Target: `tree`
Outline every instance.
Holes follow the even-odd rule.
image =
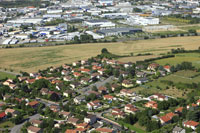
[[[142,10],[138,8],[134,8],[133,11],[136,12],[142,12]]]
[[[121,84],[124,79],[122,75],[120,75],[118,81],[119,79],[119,81]]]
[[[105,48],[104,47],[101,51],[102,54],[107,53],[109,53],[107,49]]]
[[[145,126],[149,124],[148,123],[150,122],[150,120],[148,116],[142,116],[144,117],[140,117],[138,122],[139,122],[140,127],[141,126]]]
[[[16,124],[20,124],[22,122],[23,118],[24,117],[20,114],[19,114],[14,118],[13,117],[12,122]]]

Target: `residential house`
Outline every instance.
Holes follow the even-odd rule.
[[[100,108],[102,106],[99,100],[97,100],[87,103],[87,108],[90,110],[92,110]]]
[[[73,74],[75,78],[76,77],[77,78],[82,76],[82,74],[78,72],[74,72]]]
[[[63,70],[61,72],[62,75],[68,75],[70,72],[71,71]]]
[[[123,111],[117,108],[112,109],[112,112],[111,112],[113,116],[119,118],[123,118],[125,114]]]
[[[13,84],[9,84],[9,88],[13,90],[16,89],[17,89],[17,85]]]
[[[169,113],[165,114],[165,115],[160,117],[160,121],[162,125],[168,124],[171,123],[173,117],[177,115],[172,112]]]
[[[136,71],[136,75],[139,79],[140,78],[146,77],[146,73],[144,72],[142,72],[138,71],[137,73]]]
[[[29,76],[32,77],[36,78],[38,75],[37,73],[30,73]]]
[[[88,64],[88,60],[81,60],[81,64],[83,65]]]
[[[171,66],[167,65],[166,65],[163,67],[165,71],[170,72],[171,72]]]
[[[92,79],[88,78],[83,77],[82,79],[81,77],[81,82],[80,80],[81,84],[85,84],[86,85],[92,81],[90,80]]]
[[[64,118],[69,119],[67,118],[71,117],[71,113],[70,112],[62,111],[58,113],[60,114],[58,115],[63,115]]]
[[[65,64],[61,66],[64,68],[62,69],[69,70],[71,67]]]
[[[18,80],[21,82],[25,81],[26,79],[27,81],[27,77],[18,77]]]
[[[69,81],[67,82],[71,81],[75,81],[73,80],[75,79],[70,76],[67,76],[63,77],[64,82],[65,81]]]
[[[137,65],[136,68],[138,70],[142,70],[146,67],[143,65]]]
[[[95,129],[97,132],[104,133],[111,133],[115,132],[111,129],[107,128],[99,128]]]
[[[94,115],[90,114],[88,115],[84,118],[84,122],[89,123],[91,125],[95,123],[96,123],[97,119],[98,118]]]
[[[70,97],[68,96],[72,97],[76,95],[76,92],[72,90],[67,90],[63,92],[63,96],[68,97]]]
[[[81,95],[74,98],[74,103],[77,104],[81,104],[81,102],[85,102],[85,96]]]
[[[106,94],[108,90],[107,89],[106,87],[102,86],[101,85],[98,89],[98,93],[99,92],[102,94]]]
[[[193,103],[191,104],[186,106],[187,110],[192,109],[194,110],[198,108],[198,105]]]
[[[74,83],[70,83],[70,86],[74,89],[80,86],[80,83],[78,82],[72,82]]]
[[[75,125],[77,125],[79,121],[79,119],[71,117],[70,117],[67,122],[68,123]]]
[[[125,71],[120,71],[120,76],[121,74],[124,78],[128,76],[129,73]]]
[[[142,84],[148,82],[148,80],[145,76],[144,78],[137,79],[136,82],[138,84]]]
[[[40,91],[41,94],[44,95],[48,95],[49,90],[46,88],[42,88]]]
[[[122,89],[121,91],[120,89],[120,94],[123,96],[129,96],[127,97],[135,96],[135,92],[133,90],[127,89]]]
[[[183,107],[178,107],[180,108],[175,109],[175,113],[180,114],[182,113],[183,109]]]
[[[50,105],[50,110],[52,110],[54,112],[59,112],[60,110],[60,106],[58,105]]]
[[[37,101],[33,101],[26,104],[27,105],[28,105],[32,107],[33,108],[37,108],[39,106],[39,102]]]
[[[200,106],[200,99],[198,100],[197,101],[197,105]]]
[[[34,83],[36,79],[27,79],[25,82],[28,84],[30,84]]]
[[[147,69],[147,70],[156,71],[157,69],[160,65],[156,63],[152,63],[151,65],[150,63]]]
[[[92,73],[91,75],[91,79],[94,79],[92,80],[96,79],[100,79],[101,78],[101,74],[97,72],[96,73]]]
[[[146,103],[145,106],[145,107],[150,108],[157,109],[158,105],[157,102],[153,101],[150,101]]]
[[[126,68],[134,66],[133,65],[133,63],[131,62],[127,62],[129,63],[124,63],[124,67]]]
[[[107,69],[101,69],[96,72],[101,73],[99,74],[104,75],[106,70]]]
[[[149,98],[151,99],[155,99],[159,101],[165,101],[166,100],[167,102],[168,98],[168,97],[162,94],[157,93],[153,95]]]
[[[85,73],[89,74],[90,73],[90,69],[81,69],[81,71],[80,69],[81,73]]]
[[[100,97],[102,95],[100,93],[92,90],[91,91],[87,91],[86,94],[86,95],[95,94],[97,96],[95,97]]]
[[[189,128],[194,129],[192,130],[196,130],[197,126],[199,126],[199,122],[196,122],[191,120],[189,121],[184,122],[183,126]]]
[[[28,133],[42,133],[42,132],[41,128],[40,128],[33,126],[29,126],[27,129]]]
[[[128,105],[125,105],[124,110],[125,113],[133,113],[134,114],[139,111],[139,109],[130,104],[126,104]]]
[[[67,133],[78,133],[78,131],[74,129],[68,129],[64,132]]]
[[[80,62],[73,62],[72,64],[73,66],[77,66],[80,65]]]
[[[19,112],[13,109],[9,108],[8,107],[5,111],[5,113],[7,116],[9,112],[10,114],[11,112],[12,116],[16,117],[19,113]]]
[[[112,91],[115,91],[116,89],[120,87],[120,86],[116,84],[112,84],[111,87]]]
[[[3,96],[3,99],[4,101],[9,99],[13,96],[6,94]]]
[[[4,84],[2,85],[8,86],[9,86],[9,85],[14,83],[12,79],[8,79],[2,83]]]
[[[6,117],[6,116],[5,112],[1,112],[0,115],[0,120],[4,120]]]
[[[128,80],[123,80],[122,85],[123,86],[127,88],[134,86],[133,85],[132,81]]]
[[[33,125],[33,126],[38,127],[42,124],[42,121],[40,120],[34,119],[29,122]]]
[[[111,101],[117,99],[113,97],[114,96],[108,95],[104,95],[103,98],[104,100],[108,100]]]
[[[101,66],[93,65],[92,68],[92,70],[99,70],[103,68]]]

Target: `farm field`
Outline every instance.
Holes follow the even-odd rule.
[[[182,63],[184,61],[192,62],[192,65],[196,67],[196,68],[200,68],[200,53],[182,53],[184,54],[180,53],[182,54],[175,54],[177,55],[173,58],[170,58],[158,60],[156,61],[158,64],[165,65],[167,64],[174,65]]]
[[[135,63],[137,61],[142,61],[146,59],[155,58],[160,56],[158,55],[148,55],[144,56],[140,56],[126,57],[117,59],[118,61],[125,62],[134,62]]]
[[[192,49],[196,49],[200,46],[199,44],[200,40],[200,36],[194,36],[192,37],[179,37],[160,39],[147,40],[135,41],[124,42],[108,43],[102,43],[92,44],[94,43],[87,44],[65,45],[61,46],[41,47],[20,48],[6,49],[0,49],[0,66],[3,70],[3,68],[12,69],[19,72],[20,70],[30,72],[35,72],[40,69],[44,69],[51,66],[57,66],[61,65],[65,63],[71,63],[75,61],[88,58],[100,54],[102,48],[106,48],[114,54],[123,55],[130,55],[130,53],[134,53],[134,55],[140,53],[153,53],[154,55],[158,55],[161,53],[165,53],[169,51],[173,48],[183,47],[188,50],[189,49],[194,50]]]
[[[152,94],[157,92],[161,93],[175,97],[181,97],[186,98],[186,96],[185,94],[190,92],[190,90],[188,89],[186,90],[178,89],[174,87],[169,87],[169,89],[166,89],[166,88],[168,85],[164,83],[160,82],[163,80],[172,81],[175,83],[180,83],[178,82],[187,83],[198,83],[200,81],[200,77],[199,72],[196,72],[188,70],[186,71],[180,71],[170,75],[164,77],[158,78],[160,79],[155,80],[152,82],[147,83],[143,86],[137,87],[138,88],[133,88],[134,91],[139,92],[146,94]],[[194,78],[191,78],[192,76],[196,76],[194,75],[199,75]]]

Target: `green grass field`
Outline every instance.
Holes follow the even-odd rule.
[[[189,71],[180,71],[170,75],[164,77],[158,78],[160,79],[155,80],[152,82],[147,83],[143,86],[137,87],[132,89],[137,92],[141,92],[143,94],[151,94],[159,92],[160,93],[168,95],[175,97],[179,97],[186,98],[186,94],[192,91],[191,90],[191,89],[184,90],[175,88],[176,87],[171,87],[166,84],[161,82],[162,80],[173,81],[175,83],[180,83],[178,82],[185,83],[198,83],[200,80],[200,76],[196,76],[195,78],[191,78],[191,77],[199,74],[199,72],[196,72],[188,70]],[[166,89],[167,85],[169,88],[170,89]],[[158,88],[156,87],[160,87],[160,89]]]
[[[4,128],[4,129],[13,127],[15,125],[10,121],[7,121],[0,123],[0,128]]]
[[[195,68],[200,68],[200,53],[184,53],[182,54],[183,53],[179,54],[175,55],[175,56],[174,58],[170,58],[158,60],[156,62],[159,64],[164,65],[168,64],[172,65],[176,65],[181,63],[185,61],[190,62],[192,62],[193,66],[197,67]]]
[[[9,74],[5,72],[0,72],[0,81],[2,79],[9,78],[13,79],[17,76],[10,74]]]

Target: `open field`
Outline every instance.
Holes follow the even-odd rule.
[[[137,61],[142,61],[146,59],[155,58],[160,56],[158,55],[148,55],[144,56],[137,56],[129,57],[119,58],[118,61],[125,62],[134,62],[135,63]]]
[[[0,128],[9,128],[14,126],[14,124],[10,121],[4,121],[6,122],[1,122],[0,124]]]
[[[193,66],[197,67],[195,68],[200,68],[200,53],[182,53],[184,54],[180,53],[182,54],[177,54],[174,58],[170,58],[158,60],[156,62],[159,64],[163,65],[167,64],[174,65],[182,63],[184,61],[192,62]]]
[[[70,63],[77,60],[86,59],[92,56],[99,54],[102,48],[107,48],[111,52],[115,54],[122,55],[129,55],[133,52],[134,54],[143,53],[153,53],[154,55],[158,55],[161,53],[165,53],[169,51],[173,48],[179,47],[183,47],[188,50],[189,49],[196,49],[200,46],[199,41],[200,43],[200,36],[195,36],[193,37],[179,37],[160,39],[149,40],[133,41],[127,42],[105,43],[100,43],[94,44],[92,43],[88,44],[66,45],[62,46],[40,47],[22,48],[4,49],[0,49],[0,66],[3,70],[3,68],[12,69],[15,71],[19,71],[21,70],[29,72],[34,72],[40,69],[44,69],[51,66],[56,66],[61,65],[65,63]]]
[[[164,83],[160,82],[163,80],[172,81],[175,83],[180,83],[178,82],[186,83],[190,83],[188,84],[194,83],[198,83],[200,81],[200,77],[199,72],[196,72],[188,70],[186,71],[180,71],[175,73],[168,76],[162,77],[158,79],[148,83],[143,86],[135,88],[132,89],[137,92],[141,92],[145,94],[151,94],[159,92],[160,93],[168,95],[175,97],[181,97],[186,98],[186,93],[188,93],[192,90],[189,89],[185,90],[169,87],[169,89],[166,89],[166,88],[168,85]],[[192,76],[196,76],[194,75],[199,75],[194,78],[191,78]],[[160,89],[156,87],[160,87],[162,89]],[[148,87],[150,88],[147,88]]]
[[[0,81],[2,79],[9,78],[14,79],[15,77],[15,75],[9,74],[5,72],[0,72]]]

